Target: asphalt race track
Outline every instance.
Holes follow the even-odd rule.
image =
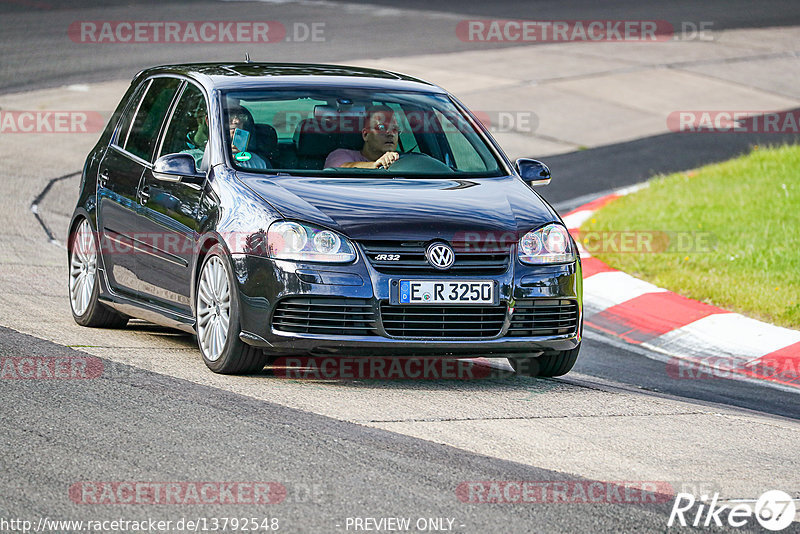
[[[268,368],[257,376],[215,376],[204,367],[192,337],[135,320],[124,330],[83,330],[70,317],[66,285],[66,254],[61,245],[77,193],[81,165],[96,136],[0,135],[0,155],[5,175],[0,197],[0,358],[50,357],[89,362],[103,370],[90,380],[0,380],[0,531],[20,531],[1,522],[12,518],[82,520],[278,518],[281,532],[361,532],[354,519],[411,518],[411,531],[496,532],[664,532],[676,492],[719,494],[721,499],[755,499],[766,490],[780,489],[799,499],[797,444],[800,437],[800,390],[741,380],[677,380],[669,377],[663,361],[597,332],[586,332],[578,365],[562,379],[515,378],[504,360],[478,360],[475,365],[493,372],[485,379],[312,381],[282,379]],[[155,2],[7,0],[0,2],[0,101],[23,106],[82,106],[106,113],[120,86],[142,68],[153,64],[242,59],[246,46],[240,44],[94,45],[71,42],[66,29],[77,20],[277,20],[287,24],[324,22],[327,42],[283,42],[247,50],[256,61],[343,62],[357,58],[391,58],[514,48],[508,44],[476,44],[453,39],[452,25],[463,18],[620,19],[715,21],[715,29],[748,30],[800,25],[800,3],[788,1],[614,2],[606,6],[591,2],[408,2],[338,3],[331,1]],[[745,152],[751,145],[795,141],[797,136],[770,134],[717,135],[658,133],[544,156],[555,176],[542,195],[563,212],[604,192],[638,183],[657,173],[687,170]],[[281,503],[96,504],[79,489],[110,482],[190,484],[200,482],[274,482],[286,489]],[[476,481],[529,481],[569,488],[603,487],[605,497],[596,502],[480,503],[465,497],[464,485]],[[625,481],[646,482],[659,489],[647,498],[614,499],[612,490]],[[89,531],[72,526],[51,531]],[[796,522],[784,532],[800,532]],[[87,102],[75,104],[85,91]]]

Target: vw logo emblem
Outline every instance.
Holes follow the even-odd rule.
[[[427,248],[426,257],[429,263],[435,268],[441,270],[449,269],[455,263],[455,255],[453,249],[445,243],[434,243]]]

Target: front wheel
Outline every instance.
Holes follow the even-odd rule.
[[[580,348],[580,344],[572,350],[546,353],[538,357],[509,358],[509,362],[517,375],[524,376],[554,377],[561,376],[569,372],[573,367],[576,362]]]
[[[217,373],[226,374],[259,372],[266,365],[267,357],[261,349],[248,345],[240,340],[239,303],[232,270],[225,249],[219,245],[214,245],[205,258],[201,269],[195,293],[196,326],[198,343],[203,359],[208,368]]]
[[[98,299],[99,290],[98,269],[98,253],[94,233],[88,220],[83,218],[68,241],[69,263],[69,294],[72,313],[74,319],[80,326],[95,327],[118,328],[125,326],[129,317],[119,313],[103,305]]]

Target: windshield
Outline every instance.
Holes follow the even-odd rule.
[[[235,167],[250,171],[270,173],[283,172],[310,175],[363,174],[372,176],[481,177],[502,175],[500,164],[472,124],[446,95],[410,92],[389,92],[331,88],[324,89],[236,91],[223,93],[226,144]]]

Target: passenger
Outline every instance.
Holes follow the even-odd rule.
[[[386,106],[373,106],[367,109],[367,122],[361,132],[364,143],[363,147],[360,151],[341,148],[331,152],[326,159],[324,167],[363,168],[370,169],[387,168],[400,157],[396,150],[400,132],[392,109]]]
[[[249,145],[253,145],[254,127],[250,114],[242,108],[229,110],[229,129],[231,141],[237,128],[246,131],[250,134],[250,140]],[[247,151],[241,151],[231,143],[231,148],[234,159],[237,165],[241,167],[261,170],[266,169],[271,169],[272,165],[261,157],[253,152]]]
[[[208,140],[208,116],[204,113],[196,115],[198,124],[197,129],[187,134],[187,144],[189,148],[181,152],[191,154],[195,159],[197,169],[201,168]],[[241,151],[231,143],[231,149],[237,165],[244,168],[257,169],[271,169],[272,165],[257,154],[249,151],[243,152],[237,157]],[[248,144],[252,144],[253,124],[249,113],[240,108],[231,110],[229,114],[229,132],[232,140],[236,129],[248,131],[251,136]]]

